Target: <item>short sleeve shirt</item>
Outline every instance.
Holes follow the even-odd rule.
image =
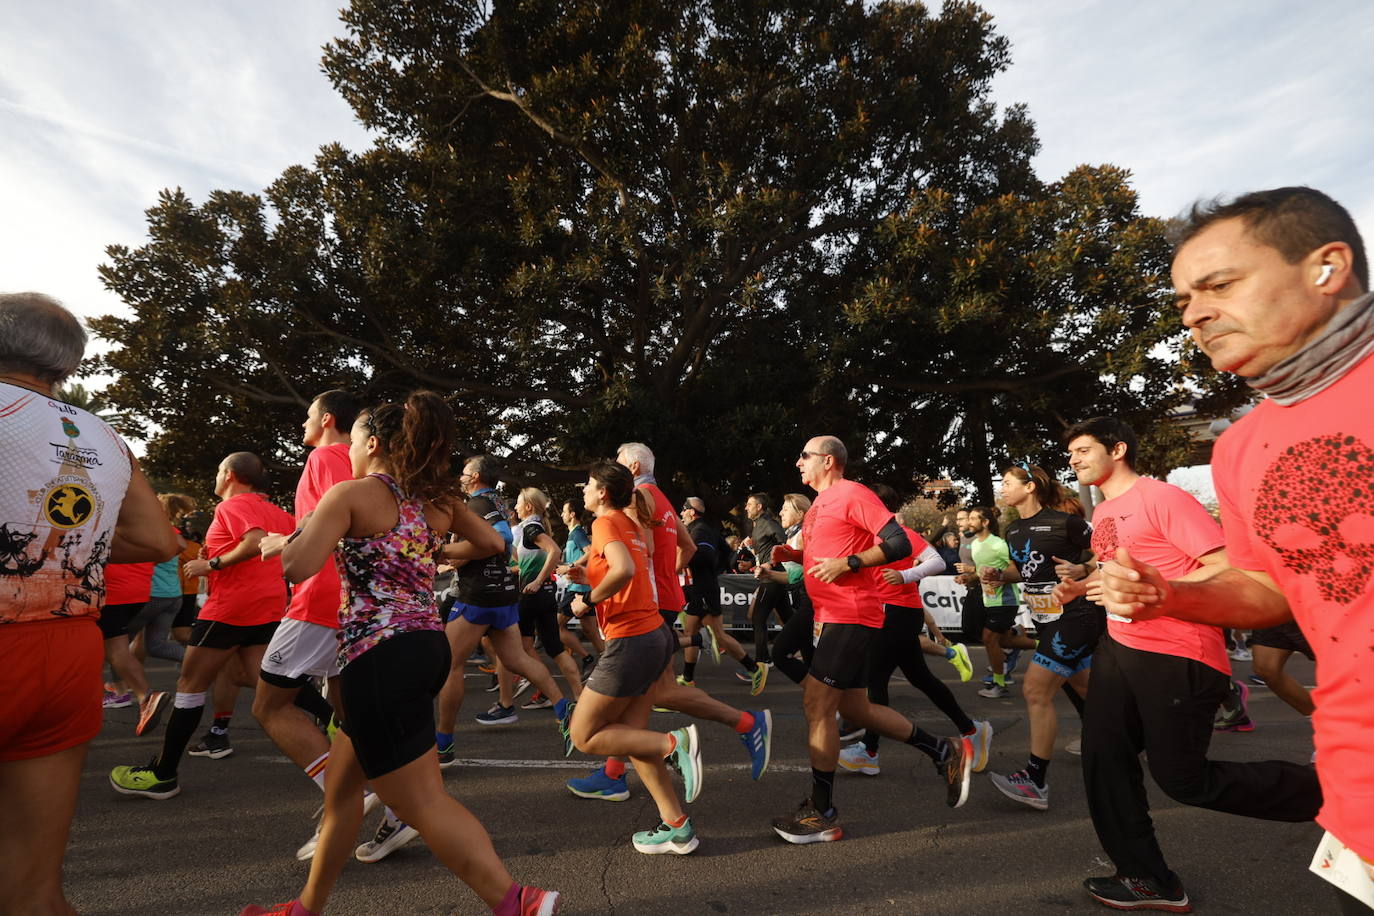
[[[922,606],[918,582],[895,585],[890,584],[880,577],[877,584],[883,604],[919,610]],[[923,537],[903,524],[902,528],[911,546],[911,555],[902,559],[879,567],[878,570],[890,569],[900,572],[910,570],[915,564],[920,555],[929,546]]]
[[[1314,724],[1317,770],[1325,792],[1318,822],[1367,861],[1374,861],[1374,676],[1374,470],[1374,415],[1366,405],[1374,386],[1374,357],[1366,357],[1333,385],[1311,397],[1285,407],[1267,399],[1227,430],[1214,447],[1213,470],[1231,566],[1267,573],[1281,589],[1317,657]]]
[[[522,588],[535,580],[546,562],[547,553],[538,543],[539,536],[548,534],[541,518],[537,516],[530,516],[518,524],[513,530],[515,554],[519,569],[520,583]],[[542,591],[552,593],[556,590],[553,577],[549,576],[540,587]]]
[[[265,561],[257,557],[209,573],[209,596],[199,615],[201,620],[217,621],[236,626],[254,626],[279,621],[286,611],[288,594],[279,556]],[[231,552],[251,530],[260,529],[269,534],[290,534],[296,526],[293,517],[270,502],[262,493],[239,493],[218,504],[206,536],[206,554],[209,559]]]
[[[347,599],[346,589],[335,562],[326,562],[317,573],[296,586],[286,617],[332,628],[339,628],[341,611]],[[353,479],[352,468],[348,444],[337,443],[315,448],[310,452],[296,489],[294,508],[297,523],[316,508],[325,493],[337,483]]]
[[[809,571],[820,558],[842,558],[863,552],[874,545],[878,533],[894,517],[871,490],[853,481],[841,479],[819,493],[803,521],[803,568]],[[855,572],[846,572],[830,584],[808,574],[803,579],[807,593],[813,604],[816,621],[822,623],[849,623],[881,628],[884,620],[879,567],[867,567]]]
[[[1225,546],[1221,527],[1192,495],[1173,485],[1148,477],[1140,477],[1127,492],[1099,504],[1094,508],[1092,545],[1099,562],[1113,559],[1118,547],[1126,547],[1135,558],[1157,568],[1166,579],[1177,579],[1198,568],[1202,556]],[[1130,648],[1196,660],[1229,676],[1230,668],[1222,631],[1218,627],[1165,617],[1148,620],[1126,620],[1108,615],[1108,629],[1113,639]]]
[[[990,535],[982,539],[974,538],[970,546],[971,555],[975,565],[979,567],[991,567],[999,570],[1004,569],[1011,564],[1010,550],[1006,541],[996,535]],[[1003,584],[992,590],[982,592],[982,603],[988,607],[1000,607],[1019,605],[1019,598],[1016,586],[1012,584]],[[971,587],[982,587],[979,583]]]
[[[569,531],[564,548],[564,564],[575,564],[585,554],[591,543],[590,536],[582,525],[577,525]],[[569,584],[567,588],[569,592],[585,594],[589,591],[589,586],[577,584]]]
[[[155,564],[148,562],[142,563],[113,563],[106,567],[106,603],[111,605],[142,604],[149,600]]]
[[[660,609],[673,612],[681,611],[685,607],[686,601],[677,570],[677,533],[678,517],[666,495],[653,483],[645,483],[638,486],[652,499],[654,519],[663,523],[651,529],[653,540],[653,555],[651,560]]]
[[[1080,597],[1061,609],[1049,598],[1059,579],[1055,567],[1055,558],[1077,563],[1091,547],[1092,528],[1083,517],[1045,507],[1031,516],[1017,519],[1008,526],[1005,533],[1011,560],[1016,566],[1022,581],[1022,596],[1030,608],[1033,619],[1040,623],[1048,622],[1062,613],[1095,615],[1102,612],[1100,607]]]
[[[588,551],[587,575],[593,588],[600,584],[610,569],[605,553],[607,545],[614,540],[624,544],[634,560],[635,572],[631,581],[614,594],[598,601],[596,607],[597,620],[605,638],[625,638],[653,631],[663,624],[655,597],[653,578],[645,541],[640,529],[624,512],[614,510],[595,519],[592,528],[592,541]]]

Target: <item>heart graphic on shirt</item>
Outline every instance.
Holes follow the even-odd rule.
[[[1100,563],[1114,558],[1119,541],[1116,523],[1113,517],[1108,516],[1094,521],[1092,536],[1092,550]]]
[[[1254,527],[1261,539],[1277,552],[1287,570],[1313,576],[1320,594],[1327,601],[1347,604],[1365,594],[1374,578],[1374,511],[1371,507],[1371,492],[1374,488],[1374,450],[1354,436],[1336,434],[1314,438],[1288,447],[1265,473],[1255,506]]]

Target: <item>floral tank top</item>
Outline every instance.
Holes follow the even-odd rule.
[[[442,541],[425,520],[422,501],[406,498],[392,478],[384,474],[372,474],[387,485],[397,500],[399,518],[393,530],[371,538],[342,538],[334,556],[348,590],[348,600],[340,610],[340,649],[338,660],[340,668],[391,637],[414,631],[444,631],[432,587],[435,574],[435,555]]]

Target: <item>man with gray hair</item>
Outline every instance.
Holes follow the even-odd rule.
[[[0,294],[0,466],[6,470],[0,492],[0,696],[0,797],[19,830],[0,831],[0,912],[72,912],[61,888],[62,863],[88,743],[101,730],[103,643],[96,622],[105,599],[104,569],[108,562],[162,562],[177,554],[176,536],[152,489],[122,438],[100,418],[59,400],[56,387],[79,368],[87,336],[77,319],[56,301],[39,293]]]

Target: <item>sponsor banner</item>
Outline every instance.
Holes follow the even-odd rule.
[[[920,581],[920,591],[923,607],[930,612],[936,624],[942,631],[946,630],[962,632],[962,609],[966,588],[957,582],[955,576],[929,576]],[[1016,621],[1023,626],[1034,630],[1029,610],[1026,606],[1022,605]],[[971,638],[976,638],[977,634],[962,634]]]

